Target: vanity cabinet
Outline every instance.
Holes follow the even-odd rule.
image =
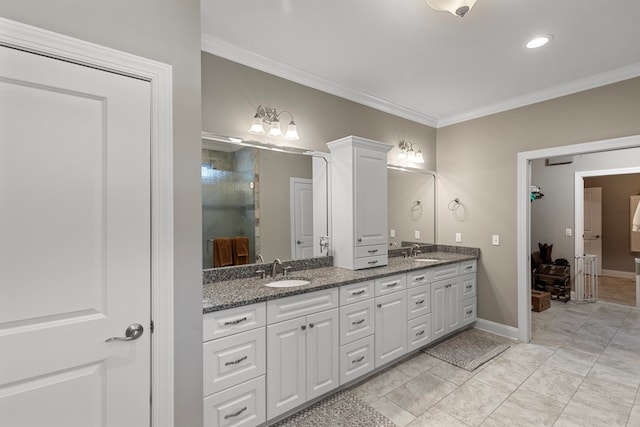
[[[267,325],[267,412],[268,420],[276,417],[339,386],[339,328],[338,289],[308,293],[267,302],[268,319],[292,317],[288,319]],[[327,301],[331,301],[332,308],[327,309]],[[293,317],[295,312],[305,314]]]
[[[432,340],[438,339],[452,332],[477,320],[476,283],[477,262],[475,260],[441,267],[435,267],[432,272],[432,277],[445,278],[431,283],[432,325]]]
[[[407,307],[406,274],[402,274],[378,279],[375,279],[375,368],[377,368],[390,362],[405,354],[407,350]]]
[[[256,426],[266,421],[265,388],[266,354],[265,329],[266,321],[266,303],[260,303],[207,314],[203,318],[203,418],[205,427],[214,427],[235,425]]]
[[[338,219],[333,221],[332,242],[334,265],[353,270],[387,265],[388,240],[387,233],[387,153],[393,146],[388,144],[357,137],[351,136],[327,143],[331,152],[332,182],[332,217]]]

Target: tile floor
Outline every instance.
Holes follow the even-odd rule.
[[[598,298],[603,301],[632,306],[635,306],[636,298],[636,283],[635,279],[620,278],[604,276],[599,276],[598,283]]]
[[[527,344],[514,342],[511,348],[475,371],[468,372],[421,352],[354,387],[358,396],[399,426],[419,427],[426,426],[481,426],[485,427],[522,426],[640,426],[640,311],[628,307],[600,302],[589,304],[553,302],[551,308],[541,313],[532,312],[532,342]]]

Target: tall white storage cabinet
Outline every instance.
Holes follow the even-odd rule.
[[[353,136],[327,143],[331,152],[332,172],[332,231],[334,265],[340,267],[354,270],[387,265],[387,154],[393,146],[388,144]]]

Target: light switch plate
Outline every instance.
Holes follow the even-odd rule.
[[[462,237],[461,233],[456,233],[455,235],[455,239],[456,243],[461,243],[462,241]]]
[[[500,244],[500,236],[498,235],[492,235],[492,245],[499,246]]]
[[[390,237],[396,237],[396,233],[395,229],[390,229]]]
[[[421,238],[420,236],[420,232],[419,230],[415,230],[414,233],[414,237],[415,239],[419,239]]]
[[[570,228],[566,228],[565,231],[565,236],[570,237],[572,236],[572,229]]]

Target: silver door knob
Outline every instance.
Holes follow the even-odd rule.
[[[144,330],[143,326],[137,323],[129,325],[125,332],[125,337],[112,337],[105,340],[105,342],[118,341],[131,341],[139,338],[143,334]]]
[[[304,243],[300,240],[297,240],[296,242],[298,245]]]

